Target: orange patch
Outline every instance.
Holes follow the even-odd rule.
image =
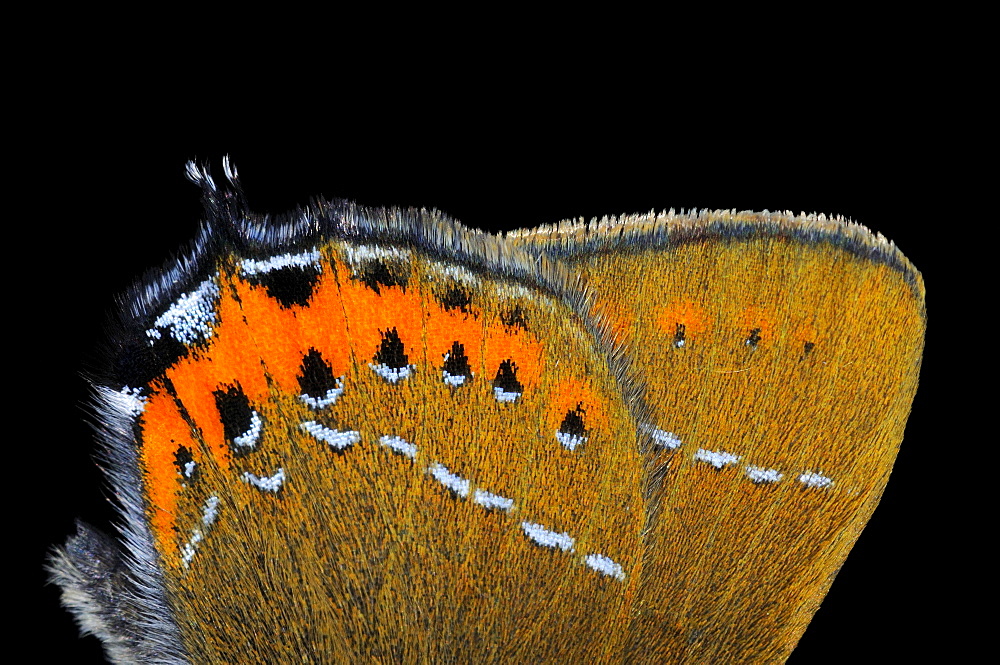
[[[217,464],[224,470],[229,467],[229,451],[225,442],[223,425],[213,393],[221,388],[238,384],[251,403],[261,403],[268,395],[268,389],[256,341],[248,328],[239,304],[230,294],[230,283],[223,279],[218,315],[219,323],[215,328],[207,350],[196,349],[165,372],[166,377],[173,383],[177,396],[200,431]]]
[[[711,324],[711,319],[705,309],[690,301],[676,301],[664,306],[656,320],[657,326],[672,338],[676,334],[678,324],[683,325],[686,340],[709,331]]]
[[[557,431],[561,425],[568,412],[573,411],[579,407],[584,413],[584,426],[589,431],[598,431],[607,432],[608,426],[608,416],[598,392],[594,390],[589,381],[583,381],[573,378],[569,378],[559,384],[550,396],[551,402],[545,416],[545,426],[548,434]]]
[[[818,338],[818,332],[815,326],[809,323],[800,323],[792,330],[792,337],[800,348],[807,343],[816,343]]]
[[[382,287],[378,294],[360,281],[353,279],[345,272],[338,272],[338,279],[349,338],[357,360],[362,366],[373,361],[381,346],[384,335],[395,328],[410,364],[417,365],[422,359],[422,305],[420,296],[413,289],[405,290],[398,286]]]
[[[343,376],[348,369],[349,351],[343,307],[335,277],[327,264],[315,287],[308,306],[281,307],[279,303],[268,295],[264,287],[253,286],[241,280],[236,282],[237,295],[242,305],[243,315],[250,330],[256,333],[254,340],[268,372],[282,390],[291,393],[299,392],[298,380],[304,355],[314,348],[332,368],[334,376]]]
[[[484,331],[483,323],[473,313],[466,313],[459,310],[448,310],[433,300],[429,305],[425,325],[426,345],[428,356],[427,360],[432,367],[439,368],[445,355],[450,352],[455,341],[462,345],[470,367],[477,372],[481,366]]]
[[[488,381],[493,379],[502,362],[510,359],[516,367],[516,378],[526,392],[536,387],[543,368],[543,346],[532,335],[519,328],[502,325],[498,320],[497,325],[488,326],[486,332],[484,360]]]
[[[740,334],[747,335],[753,331],[757,331],[757,335],[763,340],[774,340],[774,323],[773,318],[759,308],[750,306],[746,308],[740,313],[738,326]]]
[[[177,449],[182,445],[188,448],[196,462],[201,462],[201,450],[191,435],[190,428],[181,415],[173,397],[159,388],[148,398],[140,421],[143,433],[143,445],[140,452],[150,504],[152,529],[160,544],[160,551],[173,553],[176,548],[167,546],[175,524],[175,514],[177,495],[181,488],[178,468],[175,463]]]

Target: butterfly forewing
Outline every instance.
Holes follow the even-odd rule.
[[[186,650],[197,661],[218,662],[350,659],[396,662],[494,659],[505,661],[620,653],[641,562],[640,534],[645,516],[636,430],[611,367],[582,320],[567,304],[533,286],[480,273],[399,245],[339,241],[259,260],[227,255],[209,279],[202,337],[150,384],[140,424],[140,440],[151,522]]]

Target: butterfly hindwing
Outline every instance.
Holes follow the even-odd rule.
[[[882,493],[897,450],[916,387],[924,332],[923,288],[919,274],[892,245],[855,224],[818,217],[719,213],[636,217],[586,226],[571,223],[517,234],[512,242],[564,262],[582,274],[595,296],[594,307],[627,350],[633,371],[642,384],[661,471],[650,495],[652,521],[643,541],[646,559],[629,652],[636,662],[783,662],[797,642]]]

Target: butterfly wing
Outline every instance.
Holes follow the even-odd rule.
[[[854,226],[831,220],[719,214],[623,220],[584,228],[570,224],[496,239],[424,211],[370,210],[324,201],[277,221],[249,214],[238,192],[218,190],[205,172],[191,170],[205,192],[209,220],[190,250],[127,298],[108,372],[96,380],[109,473],[123,512],[121,545],[85,525],[52,559],[53,576],[85,631],[97,633],[115,662],[463,661],[752,662],[783,660],[796,642],[884,488],[916,384],[924,319],[920,276],[892,246]]]
[[[323,202],[281,221],[248,216],[239,200],[218,190],[198,171],[209,203],[209,223],[194,249],[130,297],[108,374],[98,385],[113,483],[123,503],[125,551],[88,527],[55,556],[54,570],[66,602],[118,662],[418,662],[573,660],[621,657],[643,564],[641,542],[647,516],[643,463],[620,361],[603,346],[579,295],[554,274],[543,280],[532,257],[432,213],[369,210]]]
[[[644,387],[648,439],[643,448],[651,479],[642,576],[626,653],[633,662],[783,662],[795,645],[882,494],[899,445],[917,384],[925,328],[924,291],[919,274],[890,242],[844,220],[788,215],[705,213],[650,215],[588,224],[570,223],[512,234],[510,243],[564,263],[579,274],[594,294],[593,309],[628,353],[632,373]]]

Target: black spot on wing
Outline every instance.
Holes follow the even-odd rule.
[[[246,278],[250,284],[263,287],[271,298],[275,299],[285,309],[296,305],[305,306],[311,297],[319,278],[319,273],[314,267],[292,266],[287,266],[259,274],[251,275]]]
[[[501,362],[493,382],[494,389],[499,389],[505,393],[523,393],[523,385],[516,379],[517,367],[513,361],[508,359]]]
[[[685,324],[681,323],[677,323],[675,329],[675,333],[673,341],[673,345],[678,348],[684,346],[686,342],[686,328]]]
[[[337,387],[335,378],[331,367],[324,361],[320,352],[315,349],[311,349],[303,358],[298,379],[302,393],[318,399],[325,397],[328,391]]]
[[[240,453],[248,452],[247,447],[233,444],[236,439],[243,436],[251,429],[253,413],[248,399],[240,387],[240,385],[229,386],[224,390],[217,390],[213,393],[224,430],[225,439],[230,443],[234,451]]]
[[[376,353],[374,361],[376,365],[384,365],[393,369],[397,369],[407,367],[409,363],[402,341],[400,340],[396,327],[384,332],[380,332],[382,339],[379,349]]]
[[[472,373],[467,356],[464,350],[464,345],[455,340],[442,365],[442,370],[453,377],[464,376],[467,381],[472,379]]]
[[[405,291],[408,284],[407,275],[402,266],[394,264],[381,260],[372,260],[365,263],[357,278],[375,293],[380,294],[382,287],[389,287],[398,286]]]
[[[502,322],[505,326],[519,328],[526,331],[528,330],[528,326],[526,318],[520,305],[516,304],[506,310],[502,310],[499,315]]]
[[[760,334],[761,332],[761,328],[753,328],[750,332],[745,342],[747,346],[749,346],[754,349],[758,346],[762,338]]]
[[[183,479],[194,480],[197,476],[198,471],[195,465],[191,450],[185,446],[181,445],[176,449],[174,456],[174,463],[177,468],[180,475]]]
[[[144,375],[149,376],[154,376],[160,373],[165,369],[173,365],[188,354],[188,347],[164,330],[162,335],[158,338],[151,340],[149,352],[146,356],[129,364],[136,366],[149,365]],[[138,379],[132,379],[132,385],[141,385]]]
[[[446,311],[457,309],[467,314],[470,313],[471,297],[467,291],[457,286],[453,285],[438,299]]]
[[[578,404],[575,408],[567,412],[558,431],[565,434],[572,436],[582,437],[586,436],[586,431],[584,418],[585,414],[582,404]]]

